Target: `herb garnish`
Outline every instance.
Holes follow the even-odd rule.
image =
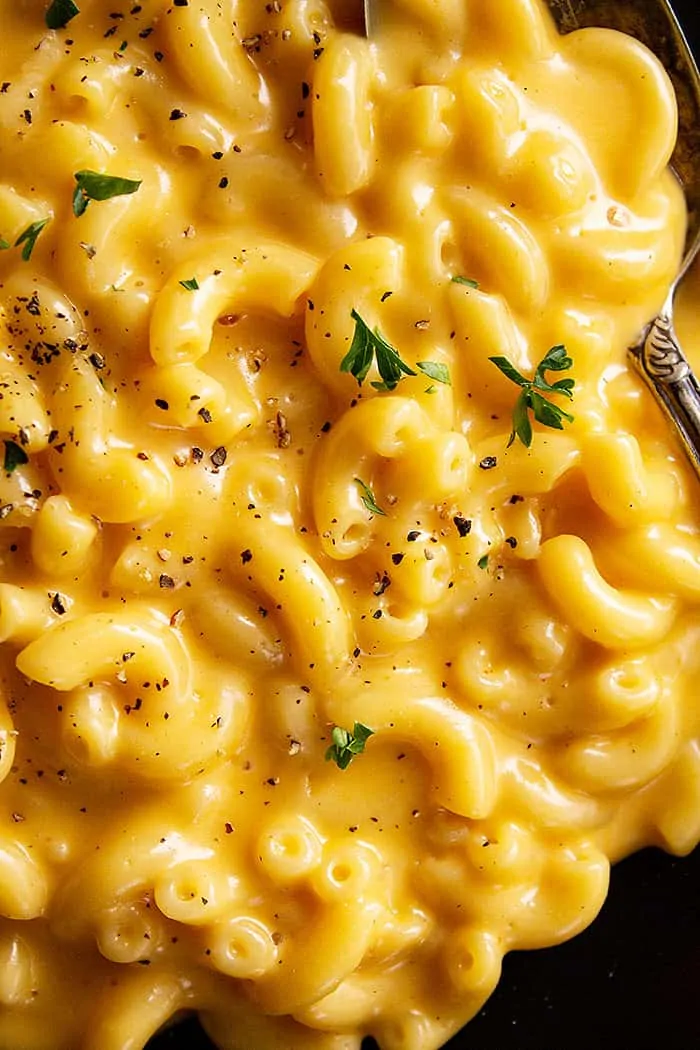
[[[53,30],[63,28],[79,13],[79,9],[73,0],[52,0],[45,14],[45,22],[48,28]]]
[[[487,553],[480,557],[477,563],[478,567],[482,570],[484,570],[487,568],[489,559],[489,554]]]
[[[437,382],[451,386],[452,384],[449,369],[445,364],[432,361],[426,361],[422,362],[417,362],[417,367],[431,379]]]
[[[3,469],[8,473],[12,473],[18,466],[28,463],[28,457],[24,450],[15,442],[11,440],[4,440],[5,451],[4,456],[4,465]]]
[[[10,248],[10,246],[9,242],[5,241],[4,238],[0,237],[0,250],[6,250]]]
[[[413,376],[419,374],[402,360],[397,350],[386,340],[377,327],[372,330],[356,310],[352,308],[351,316],[355,323],[355,330],[350,348],[340,363],[340,371],[352,373],[360,386],[365,380],[374,360],[382,381],[372,381],[371,386],[378,390],[393,391],[404,375]],[[430,378],[442,383],[450,384],[449,371],[445,365],[435,362],[428,361],[417,363],[416,367]]]
[[[185,289],[189,291],[194,291],[199,290],[200,287],[196,278],[194,276],[193,278],[179,281],[179,284]]]
[[[372,488],[358,477],[354,477],[354,481],[359,487],[361,491],[361,500],[368,511],[373,515],[386,516],[386,512],[377,505]]]
[[[366,743],[370,736],[374,735],[374,731],[361,723],[355,722],[352,733],[338,725],[333,728],[331,736],[332,742],[325,754],[326,761],[334,760],[340,770],[345,770],[355,756],[364,752]]]
[[[80,217],[85,213],[90,200],[103,201],[122,195],[129,195],[135,193],[141,185],[141,180],[133,180],[108,175],[89,170],[81,170],[74,175],[77,184],[73,196],[73,210],[76,217]]]
[[[513,410],[512,416],[513,428],[510,435],[507,448],[511,446],[517,436],[526,447],[530,447],[532,440],[532,427],[529,415],[530,409],[537,421],[551,428],[563,430],[563,420],[572,422],[574,417],[552,402],[546,399],[540,391],[564,395],[571,400],[575,383],[574,378],[565,378],[550,384],[543,374],[547,371],[561,371],[570,369],[573,364],[572,358],[567,355],[565,345],[559,344],[550,349],[536,368],[534,378],[528,381],[505,357],[493,357],[489,358],[507,378],[522,388]]]
[[[39,235],[49,222],[49,217],[31,224],[21,233],[15,242],[14,246],[18,247],[23,244],[22,259],[27,262],[30,259]]]
[[[452,283],[461,284],[475,289],[479,289],[479,283],[475,280],[467,277],[456,275],[451,278]]]

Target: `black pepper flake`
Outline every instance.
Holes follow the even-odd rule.
[[[373,589],[374,595],[378,597],[384,594],[391,585],[391,580],[387,573],[385,572],[381,574],[378,573],[375,582]]]
[[[518,543],[517,539],[513,536],[508,536],[510,537],[506,537],[505,542],[513,549],[517,548]]]
[[[376,620],[380,619],[381,618],[383,614],[381,609],[377,609],[372,615],[372,617]]]
[[[14,508],[14,504],[8,503],[0,506],[0,520],[3,520],[9,516],[12,512]]]
[[[379,302],[383,303],[390,297],[392,296],[393,292],[391,291],[385,291],[382,295]]]
[[[169,404],[167,400],[160,398],[155,398],[155,405],[160,409],[165,411],[169,410]]]
[[[63,615],[67,612],[63,597],[57,592],[52,596],[51,607],[52,611],[58,615]]]
[[[226,834],[229,834],[233,833],[234,829],[233,825],[229,822],[225,822],[224,826]]]
[[[174,108],[170,113],[169,117],[170,121],[176,121],[184,118],[188,115],[184,111],[178,108]]]
[[[362,650],[358,647],[357,647],[353,650],[353,656],[356,660],[360,655]]]
[[[204,451],[200,448],[194,445],[191,450],[191,455],[193,462],[198,463],[202,460],[204,455]]]
[[[471,531],[472,525],[472,521],[457,514],[453,519],[453,522],[457,530],[460,537],[465,538]]]
[[[153,27],[147,27],[139,32],[139,38],[145,39],[150,36],[153,32]]]
[[[105,365],[105,360],[102,354],[96,352],[90,353],[89,359],[91,363],[96,370],[100,370],[104,369]]]
[[[177,7],[184,7],[188,6],[188,4],[189,0],[174,0],[174,6]]]
[[[480,461],[479,465],[480,469],[484,470],[488,470],[492,469],[497,466],[497,456],[486,456]]]
[[[524,497],[520,495],[512,494],[508,502],[512,505],[522,502],[524,502]]]
[[[396,566],[400,565],[403,560],[405,556],[403,553],[394,553],[391,557],[392,563]]]
[[[221,467],[225,464],[227,457],[227,452],[226,447],[220,446],[211,454],[210,458],[212,463],[215,467]]]
[[[252,560],[253,556],[251,549],[246,549],[241,552],[241,560],[242,564],[248,564]]]
[[[223,176],[220,180],[218,185],[220,189],[226,189],[229,184],[229,180],[227,176]]]
[[[326,421],[320,428],[322,433],[327,433],[331,430],[332,426],[332,424],[330,421]]]
[[[406,538],[408,542],[414,542],[419,539],[421,534],[419,530],[413,530],[408,533]]]
[[[164,57],[163,53],[159,51],[155,51],[154,53],[154,57],[158,63],[162,62]]]
[[[198,415],[200,416],[204,423],[211,423],[213,418],[210,411],[205,407],[199,408]]]
[[[223,159],[224,153],[221,151],[214,151],[216,152],[212,153],[212,158],[218,161],[219,160]]]
[[[175,585],[175,580],[169,575],[164,573],[159,576],[159,584],[162,589],[174,589]]]

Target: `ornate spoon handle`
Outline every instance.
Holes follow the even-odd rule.
[[[629,354],[636,368],[649,387],[658,403],[673,425],[696,474],[700,479],[700,386],[678,342],[673,323],[673,288],[660,313],[643,333],[639,343],[629,349]]]

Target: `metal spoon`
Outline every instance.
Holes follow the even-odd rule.
[[[676,290],[700,251],[700,73],[669,0],[546,0],[561,34],[587,26],[597,26],[616,29],[635,37],[657,55],[671,78],[677,96],[679,115],[679,133],[671,164],[684,190],[688,209],[688,222],[683,262],[659,314],[646,325],[637,342],[627,350],[632,362],[672,424],[697,475],[700,480],[700,386],[679,344],[674,328],[673,310]],[[378,27],[378,12],[383,0],[364,0],[365,32],[370,36]]]

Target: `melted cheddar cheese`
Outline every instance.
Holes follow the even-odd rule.
[[[627,364],[626,348],[663,300],[681,258],[686,217],[681,191],[667,168],[676,132],[675,100],[667,76],[641,44],[608,30],[587,29],[559,38],[539,0],[399,0],[367,41],[351,0],[152,0],[110,8],[94,0],[50,5],[62,26],[48,29],[40,0],[0,0],[0,426],[5,452],[0,492],[0,1047],[27,1050],[138,1050],[179,1011],[194,1009],[221,1050],[357,1050],[367,1034],[384,1050],[436,1050],[475,1013],[496,985],[505,952],[559,943],[592,922],[606,895],[610,862],[648,843],[682,855],[700,839],[700,725],[695,695],[700,649],[700,538],[697,490],[665,423]],[[490,358],[505,358],[527,381],[554,346],[572,358],[573,399],[551,389],[546,397],[572,416],[534,420],[531,444],[509,439],[519,387]],[[372,733],[344,769],[337,749],[365,726]]]

